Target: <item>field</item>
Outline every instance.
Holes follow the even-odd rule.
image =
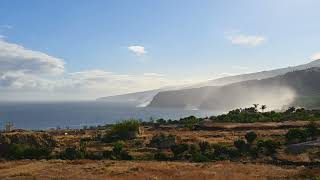
[[[39,161],[31,160],[24,160],[20,161],[13,161],[0,163],[0,179],[51,179],[121,179],[125,180],[138,179],[165,179],[231,179],[245,180],[254,179],[296,179],[314,176],[320,176],[320,169],[310,169],[303,167],[285,167],[261,164],[247,164],[232,162],[198,163],[174,162],[159,162],[137,161],[101,161],[81,160],[75,161],[53,160],[47,161],[43,160]]]
[[[234,159],[224,160],[215,160],[208,162],[197,163],[183,159],[166,161],[156,161],[152,155],[160,150],[149,146],[150,140],[155,136],[161,134],[174,135],[178,144],[196,144],[204,141],[213,144],[217,144],[221,143],[229,146],[233,146],[234,141],[238,139],[244,139],[245,134],[250,132],[252,128],[257,135],[257,139],[270,139],[284,144],[285,140],[285,135],[290,127],[304,127],[309,123],[305,121],[290,121],[292,122],[273,123],[252,123],[248,124],[242,123],[220,123],[203,125],[192,130],[172,125],[160,126],[156,128],[148,126],[144,126],[141,133],[134,139],[125,141],[125,148],[135,159],[130,161],[124,160],[91,160],[87,159],[65,160],[58,158],[52,158],[49,160],[0,160],[0,179],[100,179],[193,179],[241,179],[245,180],[250,179],[302,179],[316,177],[320,177],[320,164],[319,147],[313,148],[298,154],[287,153],[285,144],[278,149],[276,153],[271,156],[262,156],[253,159],[247,156]],[[107,150],[112,150],[114,143],[102,142],[95,138],[106,130],[55,130],[43,132],[17,132],[3,133],[4,136],[13,136],[17,139],[23,139],[27,142],[28,136],[35,136],[37,140],[41,144],[43,133],[50,135],[57,143],[53,152],[58,154],[68,147],[72,146],[79,147],[79,143],[81,139],[88,139],[86,147],[87,151],[92,153],[99,154]],[[170,149],[162,150],[170,155]]]

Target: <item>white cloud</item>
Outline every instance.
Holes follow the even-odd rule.
[[[316,52],[318,53],[314,53],[311,57],[311,60],[316,60],[320,59],[320,52]]]
[[[34,91],[49,90],[53,88],[54,84],[55,83],[47,79],[44,79],[40,77],[33,75],[26,74],[22,72],[8,72],[6,73],[1,73],[0,76],[0,89],[6,91],[15,91],[15,92],[19,91],[19,93],[27,91]]]
[[[132,52],[138,56],[143,56],[141,55],[147,54],[147,50],[146,52],[145,47],[141,46],[130,46],[129,45],[128,50]]]
[[[0,100],[69,100],[92,99],[100,97],[140,91],[154,89],[166,86],[170,86],[190,82],[190,78],[186,81],[179,79],[168,78],[164,75],[156,73],[149,72],[138,74],[122,74],[110,72],[104,70],[98,69],[87,70],[75,72],[65,72],[64,60],[54,57],[42,52],[32,50],[16,44],[8,42],[2,39],[0,43]],[[141,53],[146,51],[140,49]]]
[[[61,59],[53,57],[41,52],[27,49],[22,46],[13,43],[9,43],[2,39],[0,39],[0,72],[4,72],[19,71],[23,72],[27,74],[60,74],[64,72],[64,61]]]
[[[265,42],[266,38],[262,36],[250,35],[245,35],[239,34],[241,35],[228,35],[226,38],[231,41],[232,44],[240,45],[255,46],[261,45],[261,44]]]

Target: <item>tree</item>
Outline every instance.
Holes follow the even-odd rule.
[[[262,112],[264,112],[264,110],[268,107],[266,105],[262,105],[261,108]]]
[[[296,110],[296,108],[294,107],[289,107],[285,112],[290,114],[291,113],[295,112]]]
[[[252,131],[248,132],[245,136],[246,140],[250,145],[254,142],[257,137],[257,134],[255,132]]]
[[[259,104],[253,104],[254,107],[257,112],[258,108]]]

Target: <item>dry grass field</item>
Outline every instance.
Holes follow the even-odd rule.
[[[309,179],[313,177],[320,177],[320,166],[308,167],[297,165],[276,165],[268,162],[270,157],[259,158],[254,160],[244,158],[236,162],[226,161],[219,161],[203,163],[194,163],[187,161],[157,161],[145,158],[156,149],[148,147],[149,140],[154,136],[161,133],[176,135],[178,143],[198,143],[204,141],[211,143],[223,143],[232,145],[235,140],[244,138],[244,136],[249,130],[240,128],[233,124],[236,129],[230,129],[230,124],[226,123],[225,126],[219,123],[220,130],[191,130],[175,128],[163,130],[159,129],[145,128],[143,133],[139,135],[137,139],[126,141],[126,149],[137,160],[129,161],[97,160],[88,160],[84,159],[80,160],[24,160],[0,161],[0,179],[17,180],[54,179],[52,180],[83,179],[112,179],[128,180],[141,179],[160,180],[179,179],[183,180],[188,179],[222,179],[239,180],[262,179]],[[71,130],[68,132],[60,131],[52,132],[47,132],[58,142],[54,152],[59,152],[70,146],[78,146],[81,138],[94,138],[97,134],[105,132],[100,130],[88,130],[80,132],[74,132]],[[274,128],[274,123],[255,124],[253,123],[249,125],[253,128],[259,139],[271,139],[281,142],[285,141],[284,136],[288,130],[287,128]],[[284,149],[279,149],[274,157],[292,162],[319,162],[319,154],[307,152],[300,154],[289,154],[284,152]],[[112,149],[112,143],[105,143],[100,141],[92,140],[87,144],[87,150],[91,152],[100,152]],[[307,122],[291,122],[295,126],[304,126]],[[14,132],[16,133],[8,133],[12,135],[27,134],[34,132]],[[139,145],[135,145],[136,141],[143,142]],[[268,127],[273,126],[269,130],[266,126]]]
[[[320,176],[320,169],[308,169],[304,167],[283,167],[261,164],[246,164],[230,162],[200,163],[176,162],[133,161],[111,161],[105,160],[101,161],[83,160],[72,161],[56,160],[45,161],[45,160],[38,161],[32,160],[23,160],[19,161],[1,162],[0,169],[0,179],[14,180],[27,179],[33,180],[35,179],[44,180],[51,179],[55,180],[74,179],[93,179],[111,179],[130,180],[135,179],[166,180],[173,179],[177,180],[194,179],[192,180],[201,179],[228,179],[232,180],[269,179],[302,179],[313,176]]]

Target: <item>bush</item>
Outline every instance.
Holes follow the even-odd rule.
[[[103,155],[94,153],[87,153],[85,157],[88,159],[93,160],[101,160],[105,157]]]
[[[10,144],[12,145],[8,145],[8,151],[3,155],[7,158],[12,159],[48,159],[52,151],[52,148],[46,147],[37,147],[25,144]]]
[[[269,156],[275,154],[278,147],[279,147],[279,143],[277,142],[271,141],[273,140],[259,140],[257,143],[257,147],[259,152],[263,153],[265,155]]]
[[[189,145],[187,144],[180,144],[176,145],[171,146],[171,148],[170,148],[174,155],[174,158],[177,159],[181,159],[183,157],[183,153],[187,151],[188,151],[189,147]]]
[[[66,148],[62,155],[62,157],[63,159],[74,160],[79,158],[80,156],[80,152],[74,147],[70,147]]]
[[[176,144],[176,137],[172,135],[169,135],[167,136],[161,133],[161,134],[153,136],[149,144],[149,146],[161,149],[167,149]]]
[[[158,152],[154,154],[154,159],[160,161],[167,161],[171,159],[167,156],[168,155],[162,152]]]
[[[234,145],[240,153],[245,153],[249,151],[249,147],[248,146],[244,140],[236,140],[235,142],[234,140]]]
[[[128,152],[123,149],[124,145],[125,144],[121,141],[117,141],[119,142],[114,143],[112,151],[104,151],[103,153],[103,157],[108,159],[117,160],[132,160],[133,158]]]
[[[194,116],[190,116],[185,118],[180,119],[180,121],[178,121],[184,125],[184,126],[190,130],[192,130],[194,125],[198,123],[199,123],[199,119]]]
[[[119,156],[116,158],[119,160],[133,160],[133,157],[126,151],[121,151]]]
[[[191,144],[189,147],[189,153],[192,155],[197,153],[201,150],[200,149],[196,144]]]
[[[308,124],[305,131],[306,131],[306,135],[312,139],[313,140],[315,140],[320,134],[319,130],[314,122],[312,122]]]
[[[211,148],[209,143],[205,141],[199,143],[200,150],[203,154],[204,153],[210,150]]]
[[[238,151],[236,149],[228,147],[227,145],[218,143],[219,144],[216,144],[212,145],[214,149],[214,153],[209,156],[211,158],[209,159],[218,160],[223,160],[232,159],[238,157],[239,155]]]
[[[251,131],[249,132],[245,135],[245,137],[246,141],[251,145],[255,140],[257,138],[257,134],[255,132]]]
[[[104,151],[103,154],[103,158],[106,159],[112,159],[112,151],[106,150],[108,151]]]
[[[110,142],[118,140],[127,140],[136,138],[137,135],[139,131],[140,123],[139,121],[135,120],[127,120],[116,124],[112,126],[110,131],[107,132],[104,138],[104,141]]]
[[[197,153],[192,156],[192,161],[197,162],[207,162],[211,160],[206,156],[201,153]]]
[[[290,129],[285,136],[286,137],[286,141],[288,144],[295,143],[303,142],[307,140],[307,136],[308,136],[305,130],[296,128],[292,129]]]
[[[113,144],[113,151],[112,149],[113,154],[117,155],[121,153],[123,150],[124,144],[125,143],[121,141],[117,141],[117,142]]]

